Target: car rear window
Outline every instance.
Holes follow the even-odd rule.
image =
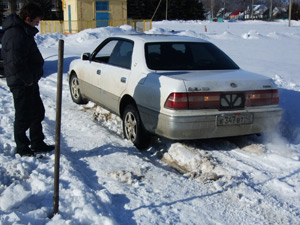
[[[236,69],[240,68],[222,51],[214,45],[210,43],[186,42],[157,42],[155,43],[147,43],[145,46],[145,52],[146,62],[149,69],[156,70],[219,70]]]

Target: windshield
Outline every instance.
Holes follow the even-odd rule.
[[[236,69],[240,69],[227,55],[214,45],[210,43],[184,42],[162,42],[160,43],[147,43],[145,46],[146,62],[149,69],[156,70],[219,70]]]

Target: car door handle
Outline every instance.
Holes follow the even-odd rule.
[[[101,75],[101,70],[99,68],[97,71],[97,75]]]
[[[121,81],[122,83],[126,83],[126,78],[125,77],[121,77]]]

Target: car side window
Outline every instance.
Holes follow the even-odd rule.
[[[130,69],[131,67],[131,63],[133,47],[133,43],[129,41],[121,40],[119,40],[117,44],[115,46],[109,59],[108,64],[121,67],[124,68]]]
[[[96,62],[104,63],[108,63],[108,61],[114,49],[118,42],[118,40],[111,40],[103,46],[100,50],[95,56],[93,60]]]

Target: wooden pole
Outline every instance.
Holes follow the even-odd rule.
[[[54,180],[54,186],[53,207],[53,215],[57,214],[58,213],[59,203],[59,179],[60,157],[60,144],[61,122],[61,116],[62,94],[62,86],[63,64],[64,44],[64,40],[59,40],[58,51],[58,63],[57,84],[57,88],[56,109],[56,126],[55,147],[55,159]]]

